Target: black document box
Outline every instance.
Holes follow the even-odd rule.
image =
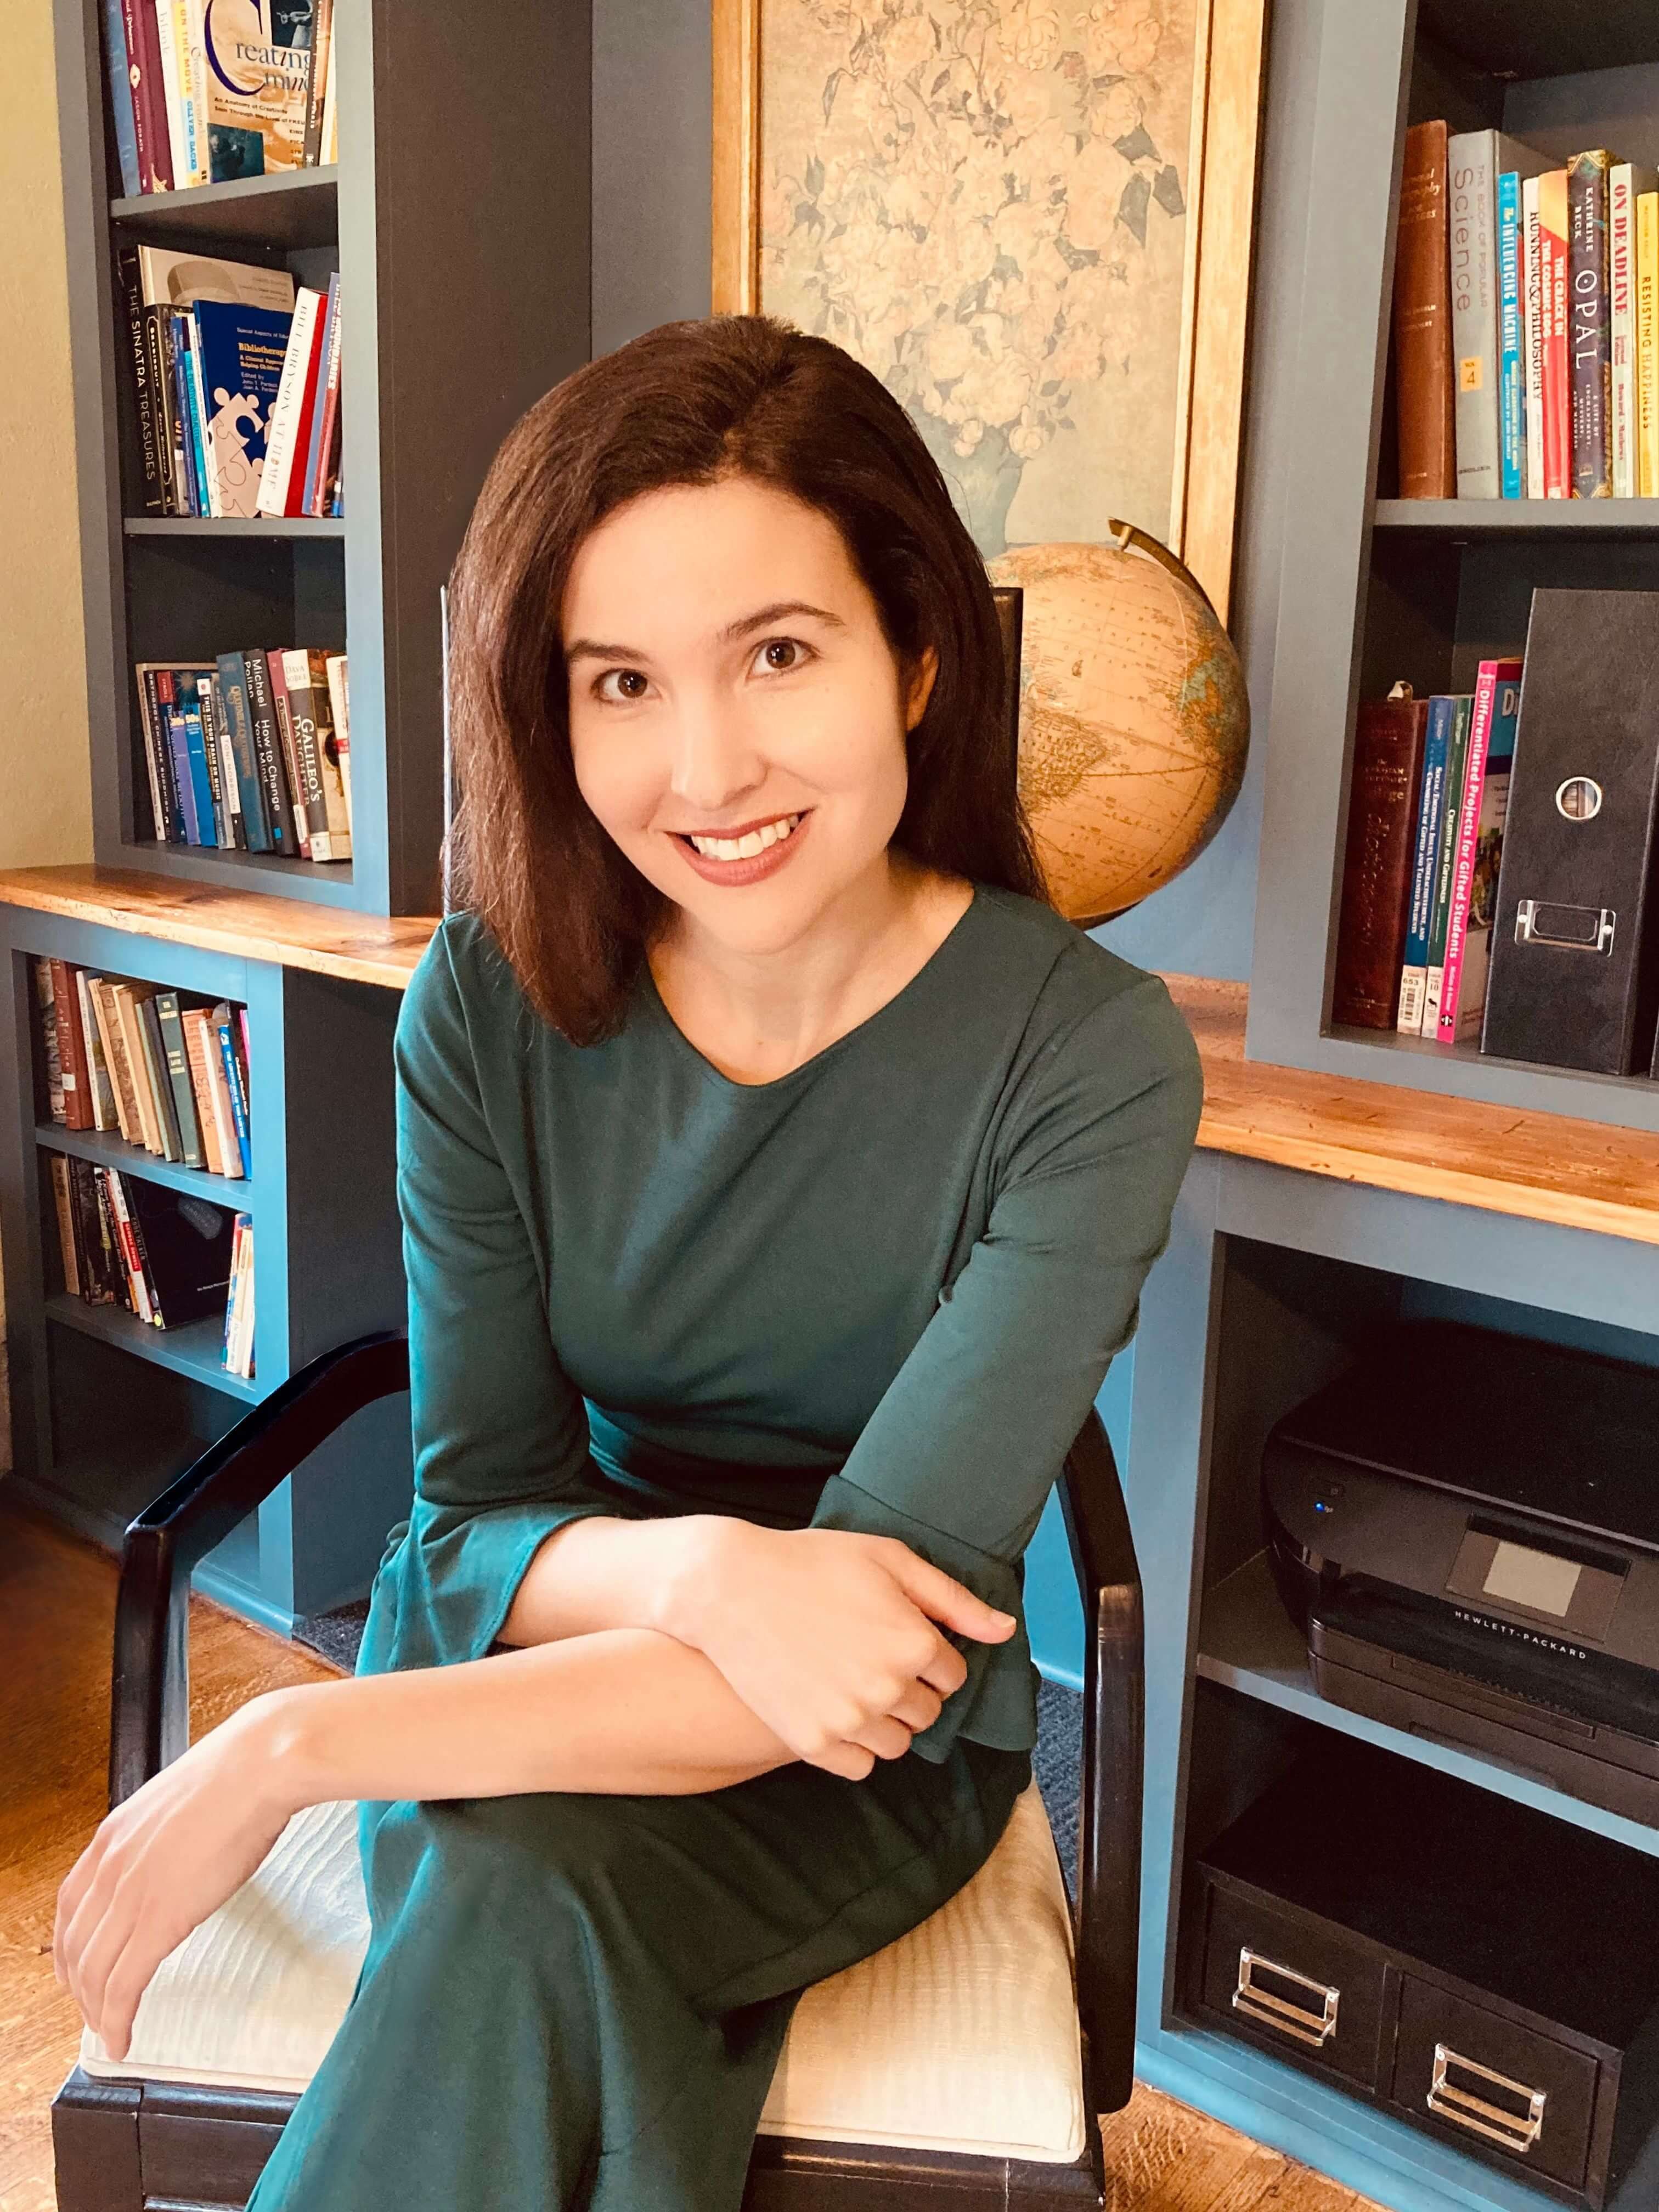
[[[1184,2008],[1193,2019],[1274,2053],[1569,2203],[1601,2210],[1651,2130],[1659,2087],[1659,1861],[1387,1752],[1328,1735],[1248,1808],[1189,1867],[1183,1902],[1180,1969]]]

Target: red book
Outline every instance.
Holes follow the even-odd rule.
[[[1441,1042],[1455,1042],[1459,1032],[1459,1000],[1488,758],[1499,687],[1518,684],[1522,671],[1521,659],[1482,660],[1478,667],[1463,790],[1458,814],[1437,1036]]]
[[[299,516],[304,513],[303,497],[306,462],[309,447],[311,427],[320,389],[324,339],[323,316],[319,308],[312,323],[307,368],[295,434],[292,463],[289,471],[283,511],[286,516]]]
[[[174,186],[167,104],[155,0],[122,0],[124,27],[133,95],[135,131],[139,161],[141,190],[145,192],[168,191]]]
[[[82,1026],[74,971],[65,959],[51,957],[58,1042],[66,1127],[79,1130],[93,1128],[91,1071]]]
[[[1572,447],[1571,430],[1571,369],[1569,356],[1569,258],[1567,173],[1565,168],[1544,173],[1539,179],[1539,225],[1543,318],[1542,374],[1545,496],[1557,498],[1571,496]]]

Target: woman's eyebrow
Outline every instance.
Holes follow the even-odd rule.
[[[806,615],[839,629],[848,626],[842,617],[828,610],[801,600],[784,600],[772,603],[727,624],[718,635],[719,643],[729,643],[757,629],[788,615]],[[580,638],[572,641],[564,649],[567,663],[586,658],[645,663],[651,658],[647,652],[625,645]]]

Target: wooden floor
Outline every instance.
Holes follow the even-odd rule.
[[[79,2016],[52,1974],[51,1937],[57,1888],[103,1813],[114,1561],[46,1521],[0,1504],[0,2212],[53,2212],[49,2102],[76,2058]],[[1364,2200],[1143,2086],[1127,2112],[1107,2121],[1107,2163],[1116,2177],[1110,2212],[1370,2212]],[[249,1696],[281,1684],[331,1677],[327,1663],[199,1598],[192,1601],[192,1734],[210,1729]]]

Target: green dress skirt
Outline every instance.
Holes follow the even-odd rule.
[[[775,1083],[734,1085],[689,1043],[643,973],[625,1024],[608,1040],[576,1048],[538,1019],[480,920],[446,916],[409,982],[397,1030],[398,1180],[408,1291],[415,1497],[378,1570],[358,1671],[438,1666],[488,1656],[535,1550],[571,1516],[705,1510],[896,1537],[1020,1622],[1000,1645],[948,1634],[967,1660],[968,1679],[906,1753],[854,1781],[797,1761],[725,1789],[674,1796],[565,1792],[362,1807],[361,1834],[372,1936],[353,2002],[249,2201],[257,2212],[738,2212],[756,2125],[799,1993],[916,1926],[986,1862],[1030,1774],[1037,1682],[1023,1618],[1023,1558],[1067,1449],[1138,1320],[1140,1285],[1165,1244],[1202,1106],[1198,1051],[1161,978],[1114,956],[1036,902],[979,884],[966,914],[912,982],[864,1023]]]

